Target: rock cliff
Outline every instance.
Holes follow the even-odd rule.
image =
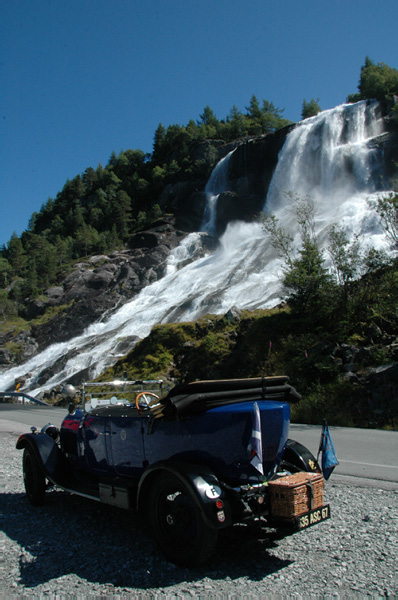
[[[18,362],[23,362],[52,343],[65,341],[83,332],[85,328],[95,321],[103,319],[128,300],[137,294],[144,287],[160,278],[163,274],[166,260],[170,252],[187,234],[175,227],[175,219],[169,216],[154,223],[150,230],[131,235],[128,244],[128,248],[105,255],[92,256],[83,261],[76,263],[73,268],[56,287],[49,288],[40,299],[28,300],[26,306],[26,317],[32,324],[30,331],[25,331],[16,336],[11,332],[1,340],[1,345],[7,347],[7,342],[11,341],[22,348]],[[0,364],[7,366],[11,364],[11,355],[4,349],[0,356]]]
[[[164,213],[173,214],[158,220],[149,230],[131,235],[126,248],[106,255],[92,256],[76,264],[58,285],[47,290],[44,297],[26,302],[26,316],[32,323],[31,330],[15,336],[12,332],[0,340],[1,346],[11,341],[21,348],[17,358],[5,349],[0,354],[0,363],[7,368],[14,362],[23,362],[54,342],[65,341],[83,332],[90,324],[111,314],[114,310],[137,294],[144,287],[162,277],[168,255],[189,232],[200,230],[206,202],[205,181],[184,181],[165,187],[158,201]],[[199,158],[212,145],[216,163],[234,149],[228,164],[228,190],[220,194],[217,205],[216,226],[217,235],[221,234],[229,222],[235,220],[250,220],[262,210],[271,178],[278,160],[278,155],[293,125],[271,134],[255,138],[238,140],[230,145],[217,140],[200,142],[196,150]],[[380,148],[385,164],[384,186],[389,187],[398,186],[398,133],[393,122],[386,120],[387,132],[372,142]],[[376,185],[381,189],[382,182]]]

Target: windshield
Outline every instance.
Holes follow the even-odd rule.
[[[96,382],[83,384],[83,410],[89,412],[99,406],[120,405],[137,406],[145,401],[146,405],[150,401],[158,399],[165,395],[168,391],[168,386],[165,386],[163,380],[131,381],[119,380],[115,380],[110,382]]]

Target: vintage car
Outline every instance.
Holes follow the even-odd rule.
[[[168,391],[161,381],[121,381],[87,383],[83,385],[81,407],[71,404],[59,430],[50,424],[19,437],[16,448],[23,449],[23,476],[28,499],[35,505],[43,503],[46,489],[53,486],[74,494],[126,509],[137,509],[145,516],[154,536],[167,559],[177,564],[190,567],[204,562],[214,551],[220,529],[241,525],[257,524],[278,534],[304,528],[330,518],[330,506],[323,503],[323,477],[316,458],[301,444],[288,438],[290,418],[290,404],[301,398],[285,377],[232,380],[201,381],[177,386]]]

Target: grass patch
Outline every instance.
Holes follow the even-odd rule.
[[[5,350],[9,353],[10,359],[12,362],[16,362],[16,363],[22,360],[23,359],[24,351],[24,344],[22,343],[18,343],[11,341],[10,342],[6,342],[4,345]]]
[[[73,299],[70,303],[62,305],[56,306],[52,306],[48,307],[44,314],[37,317],[31,321],[30,320],[30,325],[35,326],[39,326],[44,324],[50,321],[55,317],[67,311],[71,307],[74,302]]]
[[[22,332],[28,330],[30,327],[30,322],[20,317],[15,316],[7,319],[0,322],[0,336],[4,336],[10,333],[17,335]]]

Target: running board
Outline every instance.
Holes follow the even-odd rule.
[[[55,482],[52,482],[54,486],[56,488],[71,494],[86,498],[87,499],[94,500],[100,502],[102,501],[100,497],[75,489],[69,488]]]
[[[74,488],[67,487],[54,481],[54,486],[66,492],[88,499],[114,506],[125,509],[129,509],[133,508],[132,490],[130,489],[114,486],[109,484],[99,483],[99,496]]]

